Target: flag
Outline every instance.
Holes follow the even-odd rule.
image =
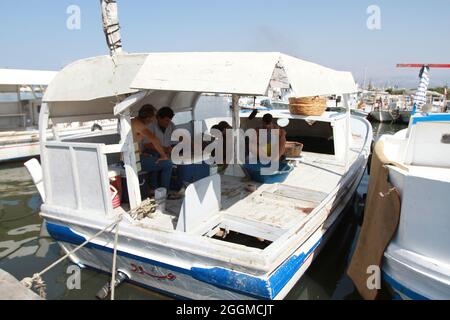
[[[421,107],[427,103],[427,99],[426,95],[430,80],[429,75],[429,67],[427,66],[423,66],[421,70],[419,75],[420,79],[419,87],[418,88],[416,94],[414,98],[414,107],[413,114],[415,113],[416,109]]]

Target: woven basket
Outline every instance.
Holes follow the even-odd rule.
[[[315,97],[293,98],[289,98],[289,109],[292,114],[297,115],[314,116],[318,116],[322,115],[325,111],[327,107],[326,98],[320,97]]]
[[[296,158],[300,157],[304,145],[300,143],[296,142],[286,142],[286,144],[285,157],[290,158]]]

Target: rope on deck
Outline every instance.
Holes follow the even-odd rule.
[[[151,218],[156,211],[157,207],[157,202],[153,199],[148,198],[142,202],[140,206],[130,211],[130,216],[135,220],[141,220],[147,217]]]

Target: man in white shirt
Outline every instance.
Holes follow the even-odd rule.
[[[172,171],[172,162],[169,160],[157,161],[159,155],[153,143],[146,140],[143,143],[144,153],[148,154],[150,158],[146,162],[146,167],[150,174],[150,185],[153,190],[160,186],[169,190]],[[170,157],[172,149],[172,142],[171,140],[172,132],[176,129],[172,121],[174,114],[173,110],[168,107],[163,107],[157,112],[156,121],[151,122],[148,126],[149,131],[154,134],[159,141],[165,153]],[[160,175],[160,183],[158,186],[158,178]]]
[[[154,133],[157,138],[158,138],[166,153],[170,155],[172,148],[172,143],[171,138],[172,134],[175,129],[175,125],[173,124],[172,120],[174,116],[174,113],[172,109],[168,107],[164,107],[157,111],[156,121],[152,122],[148,127],[150,131]],[[150,145],[150,149],[154,149],[153,146]]]

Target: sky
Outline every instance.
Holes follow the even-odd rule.
[[[450,0],[419,1],[415,0],[278,0],[263,0],[118,0],[120,20],[124,50],[128,52],[215,51],[278,51],[339,70],[351,71],[358,82],[371,81],[379,86],[396,85],[403,87],[415,87],[418,83],[418,69],[396,69],[396,63],[450,63]],[[0,68],[59,70],[72,61],[93,56],[109,54],[102,29],[99,0],[0,0]],[[67,21],[70,17],[66,10],[72,5],[80,7],[80,29],[73,30],[67,29]],[[431,70],[431,86],[444,85],[450,81],[450,69],[439,70]],[[367,12],[370,5],[375,5],[380,9],[379,29],[368,29],[367,21],[374,22],[373,11]]]

